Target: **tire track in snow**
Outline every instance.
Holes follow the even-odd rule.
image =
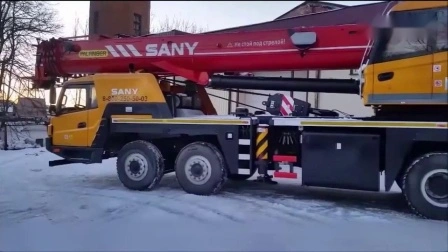
[[[315,213],[303,213],[305,214],[298,213],[299,209],[286,205],[274,200],[274,201],[265,200],[255,197],[251,195],[241,196],[244,194],[240,194],[225,192],[224,195],[229,198],[230,198],[256,206],[260,211],[254,214],[260,213],[275,218],[281,218],[289,222],[292,220],[295,222],[301,222],[305,221],[312,222],[319,222],[324,223],[324,221],[310,215]],[[268,209],[270,211],[264,211]]]
[[[194,206],[195,208],[203,210],[207,210],[207,211],[227,219],[234,222],[238,222],[239,223],[244,222],[244,218],[239,218],[230,214],[224,212],[218,209],[214,208],[211,207],[205,204],[198,204],[198,203],[179,198],[179,197],[174,198],[158,195],[155,196],[157,197],[171,200],[183,202],[187,204],[190,204],[190,206]],[[209,196],[203,196],[206,197],[211,197]]]
[[[232,215],[211,207],[204,204],[199,204],[196,202],[183,199],[181,197],[186,195],[182,191],[174,190],[162,190],[158,191],[154,190],[155,191],[146,191],[140,193],[149,193],[148,197],[157,198],[149,201],[146,198],[144,202],[139,201],[138,199],[134,199],[133,202],[138,202],[139,205],[148,205],[153,207],[155,206],[150,204],[159,204],[162,202],[166,205],[161,208],[158,206],[160,209],[174,214],[181,215],[201,221],[208,218],[200,218],[211,214],[216,217],[218,217],[235,222],[243,222],[244,219],[236,217]],[[178,194],[171,196],[172,197],[158,194],[159,193],[166,193],[173,192],[179,193]],[[133,191],[129,191],[129,193],[134,193]],[[186,211],[178,210],[180,209],[184,209]],[[124,192],[121,189],[120,192]],[[107,189],[106,189],[108,191],[112,191]]]
[[[142,193],[149,194],[149,197],[157,198],[156,202],[146,199],[142,202],[136,199],[132,202],[140,202],[137,204],[148,206],[162,210],[175,215],[180,215],[202,221],[210,218],[204,216],[212,215],[235,222],[241,223],[246,221],[259,214],[265,215],[275,219],[280,218],[288,222],[294,221],[295,222],[321,222],[329,216],[336,213],[332,210],[333,204],[329,204],[329,206],[321,206],[326,202],[313,203],[305,202],[302,200],[293,199],[299,204],[301,203],[306,205],[299,207],[294,204],[288,204],[283,201],[275,199],[272,194],[267,197],[260,197],[256,195],[248,195],[224,191],[220,194],[211,196],[199,196],[187,194],[179,188],[161,187],[151,191],[138,192],[130,191],[124,191],[115,187],[107,186],[100,189],[115,193],[127,193],[138,194]],[[230,210],[224,210],[219,207],[214,207],[215,200],[220,198],[234,201],[229,203]],[[121,213],[132,211],[131,207],[120,206],[126,209],[112,210],[108,214],[116,214],[118,219]],[[84,185],[76,185],[76,187],[91,190],[97,190]],[[242,210],[243,204],[249,208],[255,208],[255,210]],[[188,200],[183,197],[187,195],[198,198]],[[201,200],[206,198],[208,198],[206,204]],[[176,195],[166,196],[166,195],[174,192]],[[218,205],[222,205],[222,201]]]
[[[102,194],[103,193],[91,192],[90,190],[81,192],[77,191],[62,189],[64,190],[33,190],[33,192],[53,193],[60,194],[70,194],[80,196],[96,197],[107,198],[122,201],[122,203],[131,203],[131,207],[129,204],[121,204],[117,207],[110,207],[101,212],[103,214],[107,214],[100,217],[102,219],[114,219],[123,217],[130,212],[135,213],[135,210],[142,211],[144,210],[142,206],[153,208],[176,216],[182,216],[202,222],[205,220],[215,219],[209,217],[216,217],[237,222],[242,222],[242,219],[239,219],[213,208],[201,205],[198,205],[188,201],[158,195],[147,195],[153,199],[148,200],[147,198],[143,200],[130,198],[125,196],[118,196]],[[48,197],[50,201],[55,199]],[[75,214],[73,218],[78,218]],[[145,194],[150,192],[141,192]],[[131,192],[135,194],[139,192]]]
[[[213,214],[219,217],[229,220],[233,222],[244,222],[244,218],[240,218],[224,211],[220,209],[212,207],[208,204],[204,204],[198,203],[201,197],[208,197],[210,196],[199,196],[190,194],[186,194],[183,190],[176,188],[159,187],[151,191],[137,192],[127,190],[126,192],[121,189],[112,189],[116,187],[106,186],[108,187],[101,187],[101,190],[112,191],[119,193],[125,192],[134,194],[135,193],[149,193],[151,197],[156,197],[165,201],[169,201],[170,205],[173,203],[180,206],[175,209],[185,209],[186,207],[191,208],[189,211],[196,212],[202,212],[202,214],[199,213],[198,215],[203,216],[206,214]],[[187,195],[194,196],[198,197],[198,200],[191,200],[193,201],[181,198]],[[86,186],[76,186],[79,187],[90,190],[93,188]],[[170,196],[166,196],[165,194],[173,193],[173,192],[177,194]],[[184,204],[179,204],[180,201]],[[210,198],[213,199],[214,195]],[[158,203],[161,201],[157,201]]]
[[[163,211],[169,214],[172,214],[178,216],[183,216],[198,220],[199,221],[204,221],[196,216],[187,213],[187,214],[181,211],[165,206],[161,205],[161,202],[149,201],[144,202],[123,197],[109,195],[105,195],[100,193],[86,192],[80,192],[68,190],[33,190],[33,192],[54,193],[54,192],[65,194],[69,194],[81,196],[85,196],[106,198],[113,199],[121,201],[125,201],[122,203],[136,203],[137,206],[142,206],[142,205],[159,210]],[[111,208],[106,209],[106,212],[112,213],[115,212],[115,213],[119,212],[123,213],[124,208],[126,208],[126,204],[123,204],[112,211],[111,212]],[[108,216],[101,215],[100,218],[104,219]],[[72,218],[78,218],[77,216],[73,215]],[[51,197],[47,197],[51,202]],[[105,214],[102,211],[101,214]],[[15,210],[10,210],[13,211]]]
[[[326,219],[333,218],[348,220],[359,219],[378,221],[388,221],[389,217],[401,218],[404,219],[408,218],[407,214],[403,213],[397,213],[389,210],[360,208],[359,206],[352,206],[345,204],[339,204],[335,202],[316,202],[316,200],[308,201],[310,200],[303,200],[291,198],[281,198],[278,200],[273,196],[266,197],[249,197],[247,198],[256,203],[260,201],[262,205],[265,202],[277,205],[280,209],[286,207],[288,208],[287,212],[292,211],[297,215],[302,215],[302,217],[310,218],[316,221],[322,222]],[[239,197],[242,195],[233,193]],[[290,200],[293,204],[286,202]],[[277,209],[274,205],[270,207]],[[302,214],[296,212],[301,212]]]

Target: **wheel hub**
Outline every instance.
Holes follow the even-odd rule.
[[[192,175],[196,177],[201,177],[201,176],[204,172],[204,170],[202,166],[198,163],[196,163],[192,165],[191,170]]]
[[[187,178],[190,182],[196,185],[202,185],[204,184],[210,179],[211,175],[211,167],[210,163],[205,157],[197,155],[198,156],[193,156],[189,158],[185,164],[185,170]]]
[[[135,175],[140,173],[139,172],[141,171],[140,163],[136,160],[132,160],[130,163],[130,169],[131,173]]]
[[[148,163],[146,159],[142,154],[138,153],[134,153],[130,155],[125,159],[125,172],[129,179],[136,181],[143,179],[146,175],[148,171]]]
[[[444,208],[448,208],[448,170],[444,169],[437,169],[439,170],[434,170],[426,174],[423,178],[421,182],[421,191],[425,199],[431,204],[435,206]]]
[[[425,188],[429,196],[436,199],[440,199],[447,198],[448,196],[448,187],[447,189],[448,181],[448,174],[437,173],[429,177],[426,184]]]

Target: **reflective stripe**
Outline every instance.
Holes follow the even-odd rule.
[[[395,121],[366,121],[354,119],[344,119],[340,118],[330,119],[293,118],[284,118],[281,117],[277,118],[273,118],[273,126],[307,126],[330,127],[362,127],[385,128],[423,128],[444,129],[448,128],[448,122],[417,122]]]
[[[433,94],[427,93],[425,94],[370,94],[368,97],[367,104],[391,104],[389,103],[398,104],[404,104],[408,103],[417,104],[427,104],[444,103],[448,103],[448,94],[444,93],[439,93]]]
[[[209,119],[211,120],[203,119],[155,119],[135,118],[112,118],[112,123],[141,124],[200,124],[223,125],[249,125],[251,120],[234,120],[236,119],[223,120]]]
[[[238,170],[238,174],[243,175],[250,175],[251,171],[249,168],[239,168]]]

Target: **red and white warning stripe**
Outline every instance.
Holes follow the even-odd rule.
[[[112,45],[107,45],[105,46],[106,48],[110,53],[113,57],[122,57],[120,56],[129,57],[134,56],[139,57],[144,56],[131,44],[128,44],[124,45],[115,45],[115,47]]]
[[[294,108],[294,101],[292,97],[285,95],[282,96],[282,101],[280,111],[282,115],[282,116],[286,116],[291,115]]]

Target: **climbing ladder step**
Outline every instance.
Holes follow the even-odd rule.
[[[273,177],[278,178],[282,178],[297,179],[298,177],[297,173],[284,172],[276,171],[275,173],[274,171]]]
[[[276,162],[289,162],[293,163],[297,162],[297,158],[296,156],[282,155],[274,155],[273,157],[273,161]]]

